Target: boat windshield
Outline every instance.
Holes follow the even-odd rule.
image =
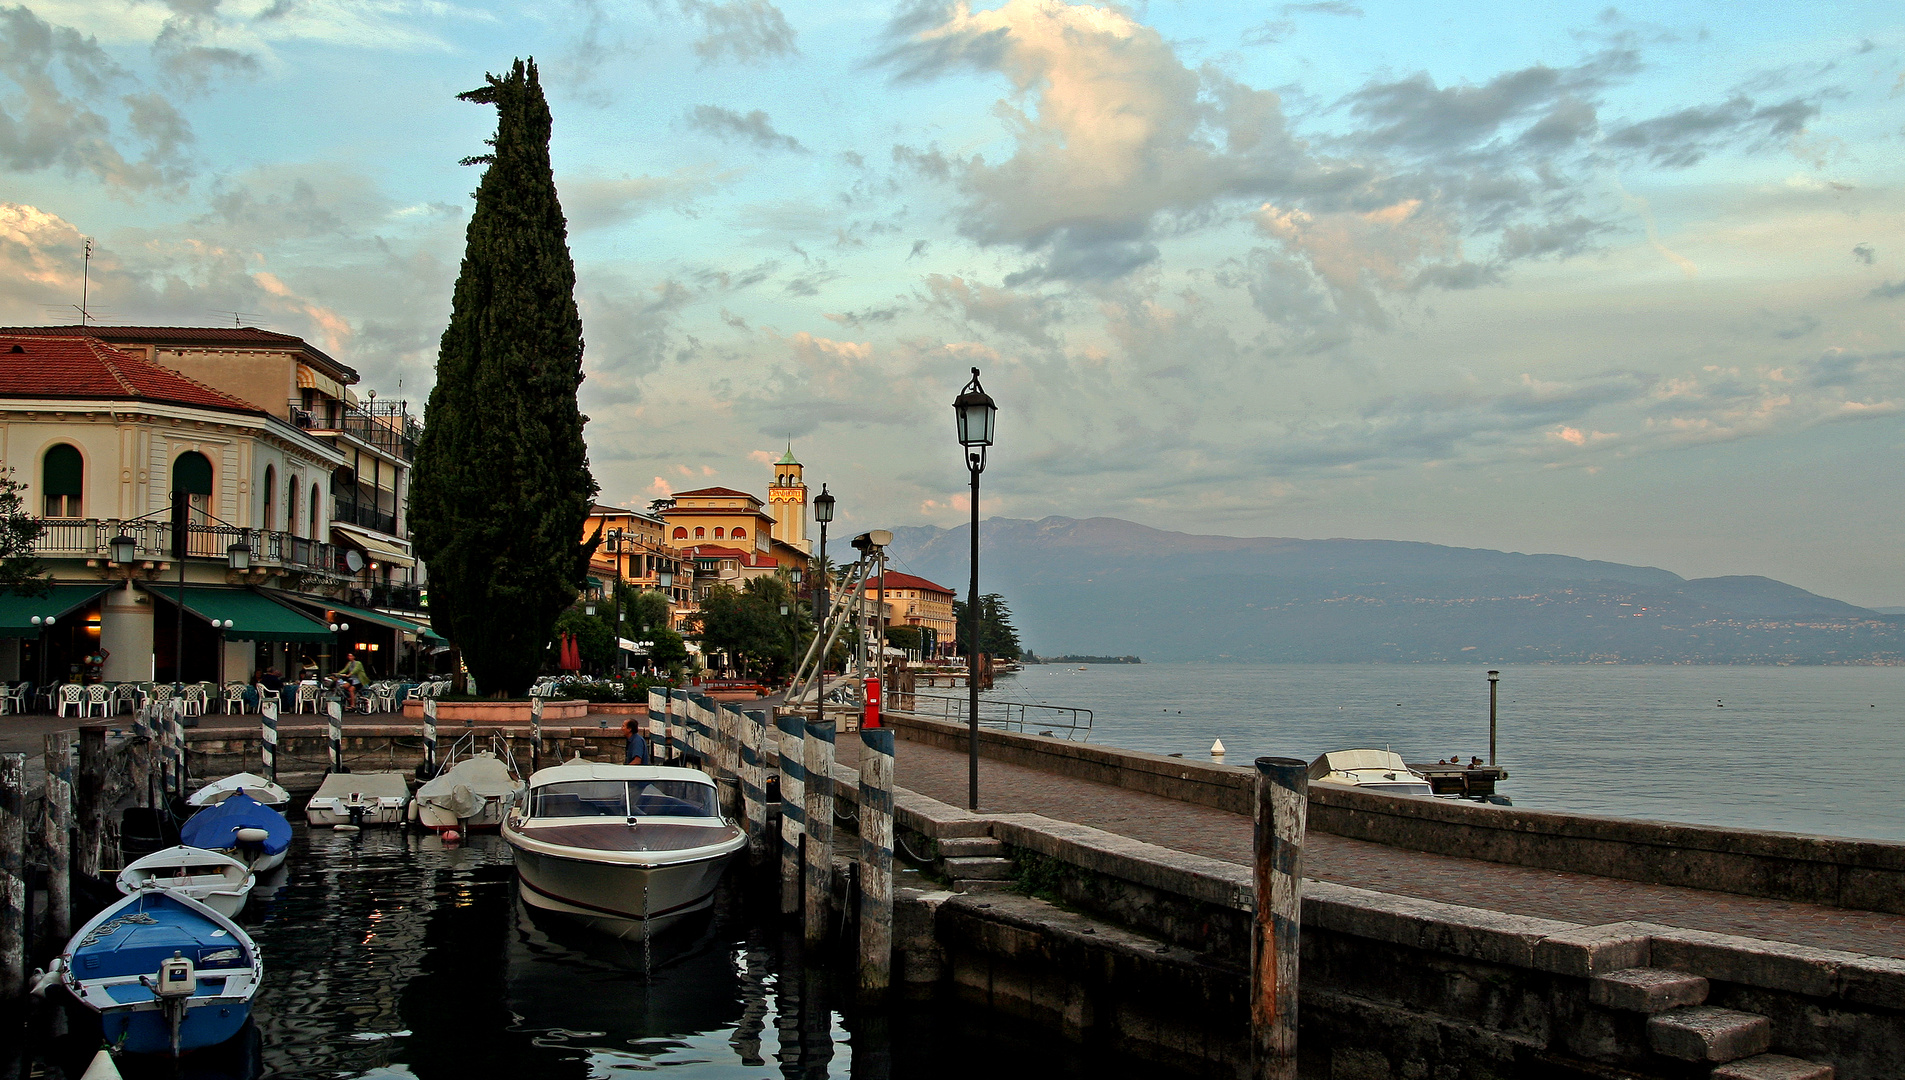
[[[627,785],[623,780],[609,781],[572,781],[547,784],[535,790],[531,814],[536,817],[628,817]]]
[[[648,780],[631,783],[634,795],[634,815],[642,816],[715,817],[717,813],[715,805],[715,790],[709,785],[683,780]]]

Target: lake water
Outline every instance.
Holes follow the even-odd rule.
[[[1825,667],[1546,665],[1501,668],[1498,760],[1511,774],[1501,789],[1517,806],[1905,842],[1905,667]],[[1311,758],[1325,751],[1358,747],[1392,748],[1414,763],[1488,754],[1488,689],[1485,668],[1454,665],[1272,665],[1185,663],[1128,665],[1035,665],[999,681],[990,698],[1093,709],[1095,743],[1204,759],[1213,739],[1222,738],[1232,765],[1270,754]]]

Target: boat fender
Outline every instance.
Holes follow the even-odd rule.
[[[55,957],[45,971],[35,970],[30,979],[30,994],[34,997],[44,997],[48,991],[60,984],[64,968],[63,957]]]
[[[454,844],[459,842],[462,838],[460,833],[454,829],[445,829],[440,835],[443,842],[447,844]]]
[[[269,837],[269,833],[264,828],[247,827],[236,829],[235,837],[239,842],[250,843],[264,843]]]
[[[116,1067],[109,1051],[102,1048],[97,1053],[79,1080],[121,1080],[121,1074]]]
[[[355,833],[360,831],[360,826],[346,823],[340,823],[333,826],[334,831],[346,833]]]

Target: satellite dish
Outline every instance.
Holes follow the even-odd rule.
[[[362,554],[355,550],[348,550],[345,556],[345,561],[350,572],[356,573],[362,570],[365,564],[365,560]]]

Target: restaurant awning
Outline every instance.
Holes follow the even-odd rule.
[[[311,597],[286,593],[277,593],[279,597],[285,601],[324,610],[335,611],[341,619],[348,621],[354,619],[394,628],[413,635],[430,644],[444,643],[445,639],[435,633],[427,623],[404,617],[344,604],[325,598]]]
[[[0,592],[0,637],[33,637],[41,633],[41,628],[32,623],[32,618],[52,616],[59,620],[114,586],[110,583],[52,584],[45,594],[36,596],[23,595],[13,591]]]
[[[415,565],[415,558],[406,550],[392,541],[344,524],[334,523],[332,527],[334,536],[363,549],[372,560],[408,568]]]
[[[323,642],[335,638],[328,625],[253,589],[240,587],[186,586],[183,591],[183,606],[186,611],[206,621],[231,621],[233,625],[225,630],[226,637],[236,639],[276,641]],[[179,602],[179,588],[152,584],[143,586],[147,592],[169,603]]]

